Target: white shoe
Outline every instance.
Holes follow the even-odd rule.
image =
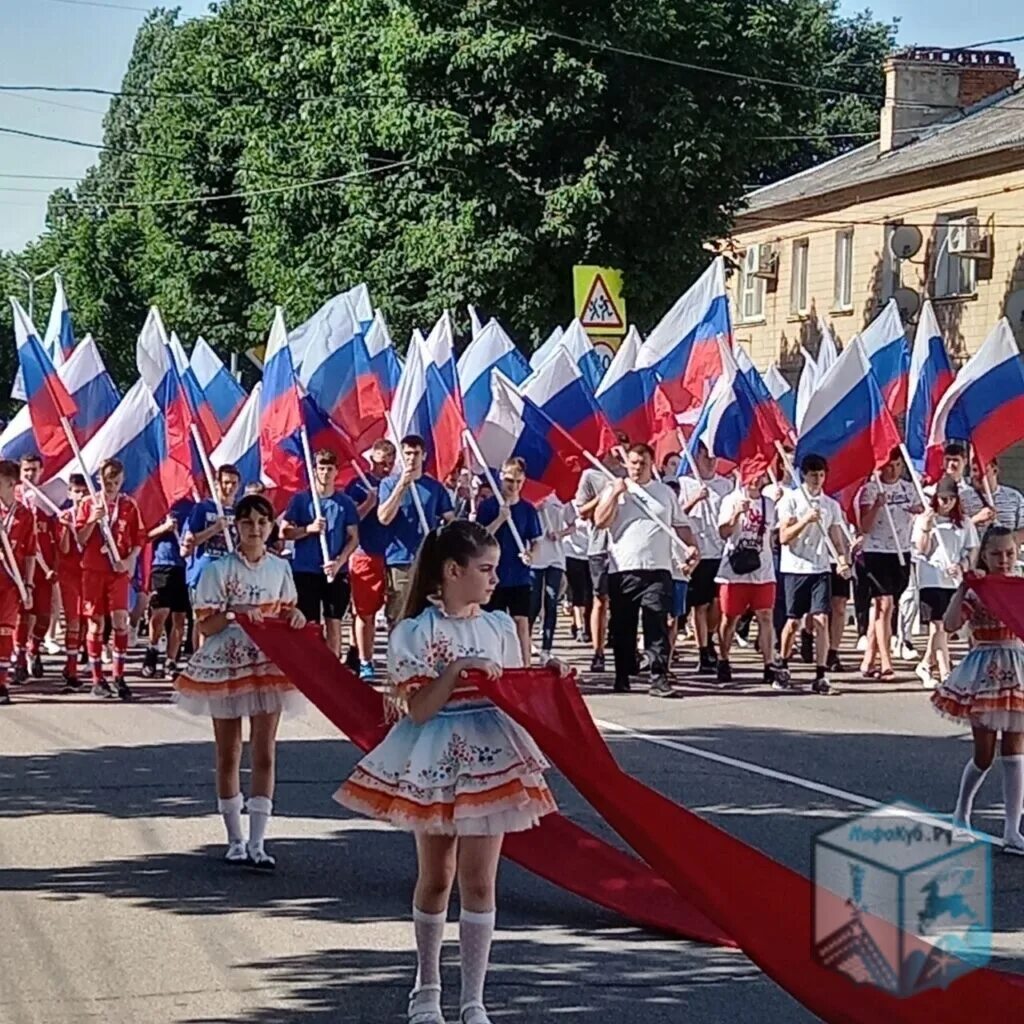
[[[47,654],[56,655],[62,653],[63,649],[61,645],[51,638],[47,637],[44,640],[42,645],[43,649]]]
[[[225,862],[231,865],[243,865],[247,863],[249,858],[246,844],[244,840],[239,840],[230,842],[224,858]]]
[[[868,644],[867,636],[862,636],[858,638],[856,647],[857,651],[861,653],[866,652]]]
[[[475,1003],[463,1007],[460,1013],[460,1024],[491,1024],[490,1018],[487,1014],[485,1009],[481,1004]]]
[[[895,656],[907,661],[915,660],[917,657],[917,652],[910,644],[903,640],[899,645]]]
[[[101,653],[101,664],[108,665],[112,664],[112,654],[111,650],[108,646],[104,646]]]
[[[915,668],[915,673],[921,681],[922,685],[925,689],[934,690],[938,684],[933,677],[929,666],[924,662],[920,662]]]
[[[744,638],[744,637],[737,633],[735,636],[735,641],[736,645],[740,648],[745,649],[750,647],[750,641]]]
[[[408,1017],[408,1024],[445,1024],[441,1006],[441,991],[440,986],[426,986],[410,993],[407,1013]]]
[[[1003,852],[1010,855],[1019,856],[1024,856],[1024,836],[1018,834],[1017,836],[1008,838],[1004,837],[1004,841]]]

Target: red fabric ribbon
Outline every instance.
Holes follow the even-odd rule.
[[[1018,1015],[1024,1002],[1024,978],[986,968],[963,976],[945,989],[932,989],[907,998],[894,997],[820,965],[813,956],[813,889],[809,880],[734,838],[624,773],[611,755],[573,681],[546,670],[514,670],[495,681],[475,680],[494,702],[529,731],[549,759],[655,871],[656,875],[557,815],[548,816],[537,830],[506,837],[505,853],[537,874],[630,918],[687,937],[731,936],[744,952],[781,986],[824,1020],[841,1024],[958,1024],[986,1013]],[[295,644],[295,635],[277,624],[244,625],[259,645],[357,745],[366,748],[384,732],[381,698],[337,661],[322,643]],[[656,905],[666,892],[665,879],[675,899]]]
[[[1022,639],[1024,639],[1024,578],[1020,577],[986,575],[982,576],[969,572],[965,578],[965,582],[979,597],[987,609]]]

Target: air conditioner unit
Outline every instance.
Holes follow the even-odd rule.
[[[772,281],[776,280],[778,276],[779,260],[778,253],[770,243],[757,245],[752,272],[754,277]]]
[[[968,217],[958,220],[950,221],[947,226],[948,238],[948,251],[950,255],[971,259],[987,259],[990,255],[990,237],[982,234],[982,227],[977,217]]]

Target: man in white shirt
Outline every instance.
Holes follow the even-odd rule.
[[[787,622],[783,631],[781,650],[783,662],[787,663],[802,619],[809,614],[814,622],[816,670],[813,692],[823,695],[832,695],[838,692],[827,680],[826,671],[829,637],[828,619],[831,603],[831,567],[828,540],[838,553],[837,568],[841,576],[848,579],[850,571],[847,540],[841,525],[843,514],[838,503],[823,492],[828,462],[817,454],[808,454],[802,459],[800,467],[802,487],[784,495],[778,507],[781,549],[780,567],[786,582]]]
[[[719,624],[720,610],[716,580],[725,542],[719,533],[719,511],[722,499],[734,489],[733,481],[717,473],[715,459],[710,456],[705,446],[700,442],[694,458],[699,478],[680,477],[680,500],[683,511],[692,524],[701,554],[701,560],[694,569],[689,584],[687,598],[688,607],[693,609],[694,627],[699,649],[698,673],[716,673],[717,656],[714,645],[714,636]]]
[[[673,534],[684,544],[693,545],[693,536],[674,492],[653,476],[654,449],[645,444],[633,444],[627,452],[627,478],[606,486],[594,512],[594,527],[608,530],[610,627],[615,667],[615,692],[629,692],[631,675],[636,672],[638,617],[642,616],[645,651],[648,655],[652,696],[673,696],[668,681],[668,617],[672,609],[673,587],[672,578]]]

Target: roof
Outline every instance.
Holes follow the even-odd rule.
[[[740,216],[871,183],[875,183],[975,157],[1020,149],[1024,163],[1024,81],[1019,81],[1012,86],[976,104],[961,114],[925,127],[918,139],[880,155],[877,141],[750,193],[745,197],[746,205]]]

